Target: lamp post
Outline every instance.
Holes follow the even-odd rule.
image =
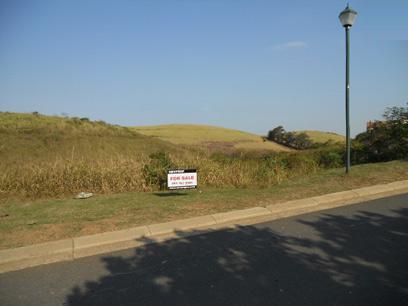
[[[347,7],[340,13],[339,18],[342,25],[345,29],[346,37],[346,89],[345,93],[346,121],[346,174],[349,173],[350,167],[350,148],[351,144],[350,135],[349,112],[349,86],[350,88],[349,79],[349,30],[353,24],[356,18],[357,12],[350,8],[347,3]]]

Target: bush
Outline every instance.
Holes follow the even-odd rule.
[[[320,151],[320,155],[319,162],[320,165],[326,168],[332,168],[339,167],[343,164],[343,160],[342,155],[340,152],[332,151]]]
[[[318,159],[315,155],[310,152],[298,152],[294,153],[285,154],[281,163],[287,166],[286,170],[288,177],[292,177],[302,175],[314,173],[318,170],[319,166]]]
[[[353,145],[354,152],[353,154],[353,158],[357,163],[374,162],[380,162],[408,158],[408,102],[406,107],[397,107],[387,108],[383,115],[385,121],[375,121],[372,127],[365,132],[357,135]]]
[[[279,126],[269,131],[266,139],[298,150],[302,150],[309,149],[316,145],[310,138],[306,133],[302,133],[286,132],[282,126]]]
[[[150,162],[144,166],[142,170],[144,179],[147,185],[154,186],[162,190],[167,187],[167,171],[175,166],[165,152],[157,152],[150,155]]]

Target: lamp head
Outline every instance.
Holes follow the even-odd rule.
[[[340,21],[344,28],[345,27],[351,27],[353,24],[357,15],[357,12],[354,10],[347,4],[347,7],[340,13],[339,17]]]

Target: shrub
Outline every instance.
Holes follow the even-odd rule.
[[[308,135],[306,133],[302,133],[286,132],[282,126],[279,126],[269,131],[266,139],[270,140],[275,142],[295,149],[302,150],[311,148],[315,145]]]
[[[320,151],[320,155],[319,162],[320,165],[326,168],[332,168],[341,166],[343,162],[342,154],[340,152],[332,151]]]
[[[157,152],[149,155],[150,162],[145,165],[142,170],[144,179],[147,185],[153,186],[157,187],[162,190],[167,187],[167,171],[175,166],[165,152]]]
[[[383,115],[385,121],[376,121],[372,128],[368,129],[367,131],[356,136],[355,144],[352,148],[356,150],[353,154],[353,159],[359,163],[370,162],[380,162],[407,158],[408,154],[408,102],[406,107],[397,107],[387,108]]]

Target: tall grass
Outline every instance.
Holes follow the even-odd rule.
[[[101,193],[107,193],[131,191],[141,191],[146,190],[141,173],[141,168],[144,160],[121,157],[116,158],[93,160],[91,161],[83,159],[77,160],[69,160],[60,159],[50,162],[24,164],[17,168],[13,167],[5,167],[1,169],[0,180],[0,191],[2,195],[20,195],[24,197],[36,198],[72,194],[83,190]]]
[[[4,199],[11,196],[32,198],[63,197],[84,191],[104,194],[135,191],[150,191],[160,188],[145,177],[143,169],[152,162],[150,153],[159,152],[166,152],[173,166],[180,168],[197,168],[200,187],[264,187],[280,183],[293,177],[306,175],[318,171],[322,166],[320,154],[297,152],[265,153],[260,152],[227,154],[204,151],[192,148],[188,149],[151,137],[142,135],[130,129],[101,122],[92,122],[87,119],[54,117],[32,114],[0,113],[0,198]],[[326,166],[332,162],[333,158],[326,158]]]
[[[25,163],[17,167],[13,165],[7,167],[3,165],[0,170],[0,193],[3,198],[11,195],[32,198],[56,197],[69,195],[82,191],[107,194],[112,193],[136,191],[150,191],[159,189],[159,186],[149,184],[143,174],[143,167],[151,162],[147,155],[131,156],[119,156],[89,160],[85,159],[56,159],[52,161],[37,163]],[[293,153],[288,155],[280,154],[254,158],[239,158],[226,156],[223,160],[202,154],[180,155],[169,155],[175,167],[186,168],[198,168],[199,185],[203,187],[264,187],[276,184],[293,177],[305,175],[316,172],[319,168],[319,164],[315,160]]]

